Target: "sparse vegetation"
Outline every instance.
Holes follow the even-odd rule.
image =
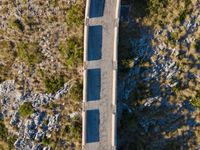
[[[0,137],[2,140],[6,140],[8,135],[8,130],[3,122],[4,121],[0,121]]]
[[[200,52],[200,39],[198,39],[195,44],[195,48],[197,52]]]
[[[126,76],[119,81],[125,85],[122,88],[122,102],[127,104],[127,108],[123,111],[119,130],[119,137],[122,137],[121,141],[122,145],[121,149],[182,149],[182,142],[187,143],[183,147],[187,149],[197,149],[200,140],[198,137],[199,129],[195,128],[189,126],[198,126],[200,101],[199,88],[199,52],[200,47],[199,36],[199,28],[195,25],[198,24],[199,12],[198,2],[194,0],[132,0],[127,2],[131,3],[131,23],[131,28],[122,22],[121,28],[122,32],[119,37],[125,40],[119,40],[119,45],[128,45],[128,40],[131,45],[127,50],[125,46],[119,46],[119,74]],[[124,75],[123,69],[129,66],[129,59],[133,60],[134,64],[128,72]],[[138,36],[130,31],[135,28],[142,33]],[[190,135],[186,135],[189,130]],[[126,56],[121,57],[124,53]],[[128,32],[124,32],[126,28]]]
[[[196,107],[200,107],[200,92],[198,93],[194,96],[193,96],[191,100],[191,104]]]
[[[169,40],[172,44],[176,44],[176,42],[177,42],[179,38],[178,37],[178,33],[174,32],[171,32],[169,36],[170,36],[169,39]]]
[[[70,97],[73,101],[80,102],[82,99],[82,87],[83,89],[82,82],[81,84],[78,80],[71,89],[70,92]]]
[[[22,32],[24,32],[25,28],[25,27],[22,22],[21,20],[17,19],[15,20],[12,22],[11,22],[10,26],[13,28],[15,28]]]
[[[65,129],[65,133],[66,131],[69,135],[70,133],[70,137],[79,141],[80,141],[81,137],[81,133],[82,129],[80,121],[80,118],[75,117],[70,124],[66,125]]]
[[[7,141],[9,150],[13,150],[14,148],[14,144],[17,138],[16,136],[10,136]]]
[[[52,142],[52,140],[46,137],[42,140],[42,144],[46,146],[50,145]]]
[[[53,0],[45,1],[32,1],[22,0],[18,2],[5,0],[1,3],[2,7],[0,15],[1,20],[0,29],[1,38],[0,41],[0,83],[9,80],[14,80],[16,88],[13,90],[20,93],[24,99],[35,94],[42,97],[45,96],[49,96],[54,97],[54,100],[49,102],[47,105],[41,105],[36,108],[33,107],[31,99],[18,102],[16,98],[17,94],[10,99],[11,103],[6,109],[14,113],[10,116],[5,116],[4,123],[9,130],[9,134],[5,140],[6,141],[1,140],[0,144],[4,150],[14,149],[13,145],[16,139],[21,139],[27,144],[35,144],[39,142],[42,146],[51,146],[52,149],[70,149],[72,144],[74,149],[80,149],[81,143],[81,120],[70,128],[70,135],[62,135],[60,134],[67,123],[71,125],[71,120],[66,120],[66,116],[76,111],[80,112],[81,110],[80,100],[82,99],[82,79],[81,72],[83,52],[83,32],[84,10],[84,1],[80,0],[71,2],[66,5],[66,1]],[[28,128],[17,127],[18,123],[18,114],[14,124],[10,123],[11,119],[16,111],[19,113],[19,119],[25,122],[29,119],[33,118],[32,114],[37,115],[42,111],[46,112],[43,124],[45,127],[49,125],[49,116],[53,119],[55,108],[61,117],[55,124],[59,124],[58,129],[60,130],[54,129],[48,133],[52,137],[45,136],[40,140],[35,140],[31,139],[26,141],[28,134],[24,135],[21,131]],[[77,80],[69,93],[67,89],[63,89],[67,92],[62,93],[59,100],[55,97],[55,93],[59,92],[63,87],[65,82],[72,79],[72,78]],[[40,132],[39,129],[44,127],[43,126],[37,125],[38,130],[34,132]],[[2,83],[5,84],[9,84],[13,81]],[[16,138],[10,135],[19,135]],[[66,145],[63,145],[63,141],[65,141]],[[31,95],[28,94],[30,91]],[[69,137],[71,138],[66,141]],[[3,110],[5,109],[3,105]]]
[[[40,50],[39,46],[37,42],[32,43],[28,43],[20,42],[22,43],[18,43],[17,48],[17,52],[20,59],[20,60],[24,61],[27,65],[34,65],[40,63],[44,58],[44,57]]]
[[[68,26],[72,28],[73,26],[75,27],[83,25],[83,21],[84,17],[83,12],[83,7],[79,4],[74,4],[76,5],[72,5],[72,7],[68,10],[67,15],[67,24],[70,25]]]
[[[188,13],[186,9],[182,9],[184,10],[180,11],[179,17],[179,21],[182,23],[185,19]]]
[[[63,86],[65,82],[63,76],[58,77],[52,76],[53,77],[48,77],[44,79],[45,85],[47,92],[48,93],[53,93],[53,94],[58,91],[62,86],[63,88]]]
[[[59,6],[58,5],[58,0],[50,0],[50,4],[55,7]]]
[[[19,113],[22,118],[28,117],[30,115],[34,113],[34,109],[33,108],[32,103],[28,102],[24,102],[20,107],[19,109]]]
[[[68,67],[75,67],[80,64],[82,63],[83,55],[83,50],[81,40],[75,37],[71,37],[66,40],[66,43],[60,43],[59,48],[61,52],[61,53],[64,57],[66,59],[66,63]]]

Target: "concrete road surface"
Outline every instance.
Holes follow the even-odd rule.
[[[118,21],[119,15],[119,0],[87,0],[86,15],[85,33],[84,44],[84,68],[83,111],[83,141],[82,143],[83,149],[90,150],[116,150],[116,88],[117,81],[116,77],[117,63]]]

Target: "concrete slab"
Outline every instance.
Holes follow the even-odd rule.
[[[101,59],[102,55],[102,26],[98,25],[96,26],[89,26],[88,44],[88,61],[95,60],[97,60]]]
[[[100,98],[101,82],[101,70],[99,69],[88,69],[87,84],[88,85],[87,88],[87,101],[92,101],[99,100]]]
[[[89,17],[91,18],[98,17],[102,17],[104,13],[104,10],[105,0],[91,0],[90,6],[90,10]]]
[[[95,110],[88,110],[86,113],[86,133],[87,131],[86,142],[89,143],[94,142],[98,142],[99,140],[99,133],[100,117],[100,113],[98,109],[93,109]]]

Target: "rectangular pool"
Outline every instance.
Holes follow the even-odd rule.
[[[86,134],[87,132],[86,137],[86,143],[97,142],[99,141],[99,134],[100,118],[100,113],[98,109],[93,109],[95,110],[90,110],[86,111]]]
[[[102,26],[98,25],[99,26],[89,26],[89,30],[88,33],[89,31],[88,37],[89,35],[88,40],[88,61],[94,60],[98,60],[101,59],[102,55]]]
[[[105,3],[105,0],[91,0],[90,7],[89,17],[91,18],[98,17],[102,17],[104,13],[104,9],[105,5],[104,7]]]
[[[87,101],[92,101],[99,100],[100,98],[101,82],[101,70],[99,69],[88,69],[87,72]]]

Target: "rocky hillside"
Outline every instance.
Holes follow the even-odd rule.
[[[0,2],[0,105],[0,149],[8,150],[9,149],[38,149],[53,149],[57,150],[68,149],[80,149],[81,135],[81,109],[80,104],[82,97],[82,68],[83,42],[83,30],[84,4],[84,0],[47,0],[43,1],[33,0],[4,0]]]
[[[200,44],[200,0],[130,0],[131,9],[129,25],[121,24],[120,42],[119,49],[121,91],[123,91],[121,95],[121,103],[124,107],[120,123],[119,131],[120,145],[121,149],[126,150],[153,150],[157,149],[162,150],[195,149],[199,149],[200,145],[200,140],[199,136],[200,130]]]

